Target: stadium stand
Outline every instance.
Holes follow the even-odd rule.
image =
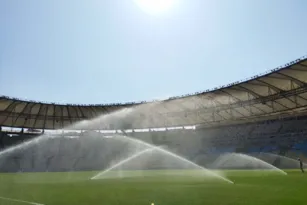
[[[60,171],[93,170],[102,169],[110,165],[115,158],[121,158],[122,153],[129,151],[125,143],[114,143],[113,135],[101,130],[130,130],[128,136],[161,146],[166,146],[170,150],[188,158],[202,165],[209,166],[214,157],[207,157],[227,152],[240,152],[244,153],[269,152],[307,160],[307,154],[307,58],[303,57],[262,75],[215,89],[190,95],[171,98],[165,101],[104,105],[64,105],[30,101],[26,101],[5,96],[0,97],[0,150],[4,150],[10,147],[35,138],[41,135],[48,136],[40,139],[39,143],[33,143],[15,152],[6,154],[0,158],[0,171],[7,172],[32,171]],[[185,129],[185,126],[196,126],[196,129]],[[179,127],[182,129],[164,129],[166,127]],[[47,131],[61,129],[56,133]],[[138,129],[148,129],[144,131],[135,131]],[[164,128],[159,131],[152,128]],[[65,132],[60,130],[66,126]]]
[[[130,134],[131,137],[143,140],[153,144],[167,146],[168,149],[203,165],[208,166],[214,157],[211,156],[227,152],[240,152],[244,153],[265,152],[280,154],[295,158],[299,157],[306,161],[307,157],[307,127],[298,125],[306,125],[307,117],[298,119],[287,119],[280,121],[265,121],[260,123],[250,124],[252,123],[213,128],[209,128],[193,130],[179,130],[159,132],[135,132]],[[114,150],[125,150],[124,144],[119,145],[110,138],[106,138],[106,134],[94,132],[83,132],[74,136],[58,137],[52,138],[8,155],[4,159],[0,160],[0,171],[62,171],[85,170],[102,169],[109,165],[116,155],[119,159],[122,152]],[[2,149],[32,138],[37,136],[37,134],[20,133],[20,136],[10,136],[12,132],[2,132],[1,143]],[[93,161],[92,159],[98,159]]]

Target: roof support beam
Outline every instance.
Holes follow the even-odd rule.
[[[53,129],[57,129],[55,128],[56,114],[56,106],[57,105],[53,104]]]
[[[220,91],[222,92],[233,98],[234,100],[235,101],[239,103],[242,102],[241,100],[234,96],[223,90]],[[245,115],[240,112],[236,110],[235,111],[244,117],[247,117]],[[249,111],[245,106],[241,106],[242,108],[249,112]],[[228,105],[231,107],[232,107],[232,105]]]
[[[47,105],[45,113],[44,122],[43,126],[43,130],[45,130],[47,122],[47,117],[48,111],[50,107],[51,106]]]
[[[101,113],[104,114],[108,114],[109,113],[107,109],[106,110],[106,106],[102,106],[101,108],[103,109],[105,113]]]
[[[76,116],[76,118],[79,120],[77,121],[81,120],[84,120],[84,117],[83,116],[79,116],[79,115],[78,111],[77,106],[72,106],[71,108],[75,110]]]
[[[99,113],[94,109],[95,108],[91,106],[87,107],[91,110],[93,118],[95,118],[99,116]]]
[[[293,68],[292,66],[291,70],[298,71],[306,72],[307,70],[303,68]],[[300,66],[305,67],[307,67],[307,66],[300,64]]]
[[[194,98],[192,98],[194,102],[195,103],[199,106],[204,109],[207,109],[207,107],[206,107],[201,103],[197,102]],[[209,123],[211,122],[207,120],[201,116],[199,112],[197,112],[198,117],[199,117],[205,122]],[[215,115],[214,113],[216,112],[213,112],[212,115],[213,121],[215,121]],[[210,97],[211,103],[217,103],[211,98]],[[204,100],[199,96],[194,96],[200,99],[200,101]]]
[[[35,120],[33,126],[34,127],[36,127],[37,119],[38,119],[43,106],[45,105],[43,104],[39,104],[40,106],[37,114],[35,118]]]
[[[18,103],[16,102],[14,102],[10,104],[7,108],[2,111],[4,114],[4,112],[8,112],[7,116],[3,119],[0,125],[4,124],[5,120],[6,122],[7,120],[12,113],[12,111],[15,107],[17,105],[14,105]]]
[[[218,101],[214,99],[214,97],[208,95],[204,95],[205,97],[209,98],[209,99],[211,102],[211,104],[217,105],[221,105],[223,104]],[[226,120],[226,118],[218,113],[220,112],[214,108],[216,107],[214,107],[213,110],[214,119],[216,119],[215,115],[217,115],[222,119]],[[201,106],[202,108],[206,110],[207,108],[202,105]],[[199,116],[200,116],[200,113],[197,112]],[[193,112],[195,112],[194,110]]]
[[[10,111],[14,110],[18,103],[17,101],[13,102],[12,102],[7,108],[2,111],[4,112],[12,112]]]
[[[67,110],[68,117],[71,125],[73,124],[72,117],[70,113],[70,109],[69,111],[70,107],[69,106],[65,106]]]
[[[190,113],[190,109],[189,109],[185,106],[183,104],[175,103],[176,106],[183,110],[183,111],[188,113],[189,111]],[[188,115],[186,113],[185,118],[188,119],[189,123],[191,123],[190,119],[186,116]],[[193,119],[195,123],[196,120],[197,122],[197,118],[195,119],[196,118],[192,119],[192,123],[193,123]]]
[[[75,107],[78,108],[78,109],[82,115],[82,116],[84,119],[88,119],[87,115],[86,117],[81,108],[83,107],[80,106]]]
[[[74,111],[75,112],[76,120],[73,122],[76,123],[78,121],[84,120],[85,119],[81,116],[79,116],[78,109],[78,107],[76,106],[71,106],[71,107]],[[70,114],[71,116],[71,113]]]
[[[305,65],[300,62],[300,63],[297,64],[303,67],[306,67],[307,69],[307,65]],[[292,67],[291,69],[293,69]],[[305,69],[304,71],[306,71]],[[294,68],[294,70],[295,70],[295,69]]]
[[[261,83],[275,91],[277,93],[278,93],[285,91],[275,86],[264,81],[260,79],[255,79],[255,81],[257,81]]]
[[[215,109],[214,107],[214,113],[222,118],[222,119],[226,120],[228,118],[226,118],[220,114],[219,115],[220,110],[219,109]],[[207,97],[211,99],[214,103],[220,105],[224,105],[218,101],[214,99],[214,97],[208,95]],[[229,114],[231,117],[230,111],[229,113],[226,109],[225,112]],[[245,116],[243,114],[237,111],[235,112],[238,112],[240,115]],[[228,94],[227,92],[224,93]],[[227,95],[229,96],[231,95]]]
[[[249,103],[253,98],[251,98],[251,96],[255,97],[249,92],[247,92],[248,98]],[[251,113],[253,116],[254,114],[252,110],[252,106],[250,102],[248,107],[249,107],[250,114]]]
[[[60,115],[61,121],[61,129],[64,129],[64,116],[63,118],[64,114],[64,106],[59,106],[59,107],[61,111],[61,117]]]
[[[278,93],[277,93],[267,96],[260,98],[254,99],[251,101],[243,101],[232,104],[231,103],[231,108],[243,108],[249,110],[244,106],[246,106],[263,103],[261,104],[263,104],[267,102],[275,101],[276,99],[280,99],[285,97],[296,95],[298,95],[302,93],[306,93],[307,92],[307,88],[303,87],[304,88],[299,88],[285,92],[283,96],[282,96]],[[204,110],[200,109],[194,110],[194,112],[200,111],[206,113],[211,113],[217,108],[209,108]],[[217,109],[220,111],[229,109],[229,106],[227,105],[222,105]],[[173,115],[177,113],[179,112],[175,112],[171,114]],[[276,111],[275,109],[274,113]],[[279,109],[278,111],[280,111]]]
[[[29,111],[30,115],[26,115],[24,116],[28,116],[24,122],[24,126],[22,127],[25,127],[25,125],[27,122],[27,120],[32,119],[32,117],[31,112],[33,108],[36,104],[37,103],[31,103],[33,104],[29,105]]]
[[[306,82],[305,84],[304,82],[299,80],[296,78],[294,78],[286,74],[279,72],[277,72],[278,74],[283,76],[294,82],[301,87],[306,86]]]
[[[90,114],[90,118],[88,119],[94,119],[96,117],[94,113],[93,112],[90,107],[83,107],[83,109],[86,109],[88,114]]]
[[[13,103],[11,104],[7,107],[8,108],[4,110],[3,113],[7,112],[7,115],[6,116],[2,121],[0,125],[4,124],[8,119],[11,115],[12,118],[12,125],[13,123],[13,118],[12,114],[14,114],[12,112],[15,108],[16,106],[12,104],[16,104],[14,103]]]
[[[239,87],[245,91],[249,94],[251,94],[254,98],[258,98],[260,99],[264,96],[262,96],[247,88],[243,86],[239,85],[236,86]],[[249,106],[254,108],[260,111],[264,114],[266,114],[268,113],[263,110],[257,107],[253,106],[250,104]],[[268,106],[270,105],[266,104],[267,106],[273,109],[273,106]]]
[[[266,77],[269,78],[270,78],[282,80],[291,81],[292,84],[293,82],[293,81],[299,86],[301,87],[306,86],[306,83],[295,78],[292,79],[294,80],[288,78],[292,78],[292,77],[285,74],[281,73],[276,72],[275,74],[277,75],[281,74],[280,75],[282,74],[283,76],[284,77],[268,76]],[[307,99],[301,96],[297,96],[300,98],[307,101]],[[295,87],[291,85],[291,89],[295,89]],[[307,70],[306,71],[307,73]]]
[[[281,94],[281,95],[285,92],[287,91],[281,89],[277,87],[262,80],[258,79],[255,79],[258,81],[266,85],[270,88],[276,92]],[[285,97],[287,99],[293,103],[295,104],[295,103],[292,99]],[[281,105],[286,108],[290,109],[288,106],[278,103]]]
[[[30,102],[27,102],[25,106],[22,110],[18,115],[15,120],[13,124],[15,124],[21,115],[24,114],[25,111],[28,106],[29,106]],[[9,115],[6,116],[9,117]]]

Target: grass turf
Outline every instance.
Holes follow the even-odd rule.
[[[16,199],[41,203],[47,205],[149,205],[153,203],[157,205],[234,205],[247,204],[254,205],[258,204],[264,205],[307,204],[307,174],[304,175],[297,170],[287,170],[288,175],[273,174],[272,172],[262,171],[224,171],[225,175],[236,184],[230,184],[221,180],[211,179],[202,177],[178,176],[175,174],[183,171],[174,171],[164,176],[161,175],[161,171],[146,171],[152,174],[146,177],[138,177],[117,179],[87,180],[96,174],[91,172],[55,173],[32,173],[0,174],[0,197]],[[16,205],[23,203],[6,200],[0,198],[0,205]]]

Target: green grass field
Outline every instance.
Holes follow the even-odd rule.
[[[175,175],[170,173],[162,177],[161,171],[151,171],[151,176],[140,178],[140,177],[116,179],[92,180],[87,180],[96,173],[94,172],[54,173],[29,173],[7,174],[0,174],[0,205],[15,205],[23,203],[5,199],[2,197],[33,202],[49,205],[151,205],[151,203],[158,205],[237,205],[241,204],[262,205],[268,204],[273,205],[296,204],[303,205],[307,204],[307,174],[304,175],[297,170],[287,170],[288,175],[280,175],[265,171],[226,171],[225,174],[229,179],[235,182],[235,184],[230,184],[221,180],[211,179],[201,177],[181,176],[177,176],[175,172],[183,172],[181,171],[173,171]]]

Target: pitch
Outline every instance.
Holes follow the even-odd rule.
[[[117,178],[98,180],[88,180],[97,172],[35,173],[4,173],[0,174],[0,204],[3,205],[33,204],[37,203],[47,205],[124,205],[149,205],[153,203],[157,205],[211,205],[225,204],[230,205],[247,204],[254,205],[258,204],[265,205],[280,204],[278,205],[292,204],[306,204],[307,176],[296,170],[287,170],[288,175],[281,175],[268,171],[232,171],[223,171],[227,178],[235,182],[234,184],[227,183],[223,181],[212,178],[205,178],[198,176],[188,175],[182,174],[182,171],[169,171],[166,175],[164,171],[145,171],[149,173],[146,177],[137,177]],[[133,176],[133,171],[130,171],[130,175]]]

